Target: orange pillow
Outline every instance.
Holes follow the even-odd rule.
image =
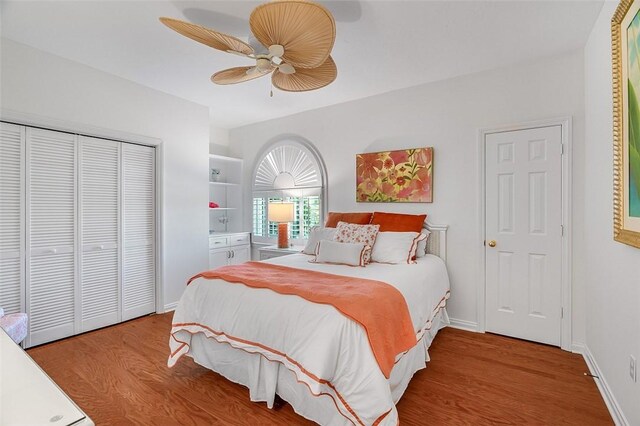
[[[326,219],[325,227],[335,228],[340,221],[348,223],[364,225],[365,224],[369,224],[373,213],[349,213],[329,212],[327,220]]]
[[[379,232],[421,232],[425,220],[427,216],[426,214],[420,215],[403,214],[379,212],[374,212],[370,223],[380,225]]]

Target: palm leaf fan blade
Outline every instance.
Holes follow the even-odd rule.
[[[283,60],[297,68],[315,68],[321,66],[327,59],[334,45],[336,31],[334,17],[322,6],[311,2],[292,0],[293,1],[270,2],[257,7],[250,16],[250,24],[251,30],[260,43],[267,47],[274,45],[280,45],[284,47]]]
[[[242,41],[232,36],[194,24],[176,19],[163,17],[159,19],[163,24],[182,35],[196,41],[218,50],[227,52],[230,51],[245,55],[249,55],[253,53],[253,48]]]
[[[224,85],[240,83],[258,78],[270,73],[272,69],[261,71],[255,67],[246,66],[248,67],[236,67],[217,72],[211,76],[211,81],[220,85]]]
[[[334,81],[337,76],[337,67],[330,55],[325,62],[319,67],[311,69],[304,69],[298,68],[294,74],[285,74],[280,72],[276,69],[273,74],[272,81],[274,86],[283,91],[298,92],[315,90],[326,86]]]

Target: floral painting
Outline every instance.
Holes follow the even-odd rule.
[[[640,91],[640,13],[636,12],[627,29],[627,50],[628,54],[627,63],[628,105],[627,111],[629,120],[628,145],[628,172],[629,179],[628,200],[628,215],[631,217],[640,218],[640,105],[638,101],[638,95]]]
[[[433,202],[433,147],[359,154],[356,157],[356,202]]]
[[[614,240],[640,248],[640,0],[621,0],[612,18],[611,32],[612,36],[613,100],[613,141],[614,213],[613,218]]]

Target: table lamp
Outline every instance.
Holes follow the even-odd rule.
[[[289,248],[288,233],[288,222],[294,221],[294,203],[286,202],[281,203],[269,203],[268,208],[268,219],[269,221],[278,223],[278,248]]]

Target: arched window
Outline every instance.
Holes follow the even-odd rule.
[[[258,158],[253,175],[253,196],[252,200],[253,226],[253,236],[255,241],[270,242],[277,238],[277,223],[268,221],[268,206],[270,202],[293,202],[295,206],[294,220],[289,227],[290,239],[307,239],[310,229],[314,226],[321,225],[324,220],[325,182],[326,178],[322,161],[314,147],[309,143],[288,139],[279,141],[268,146]]]

